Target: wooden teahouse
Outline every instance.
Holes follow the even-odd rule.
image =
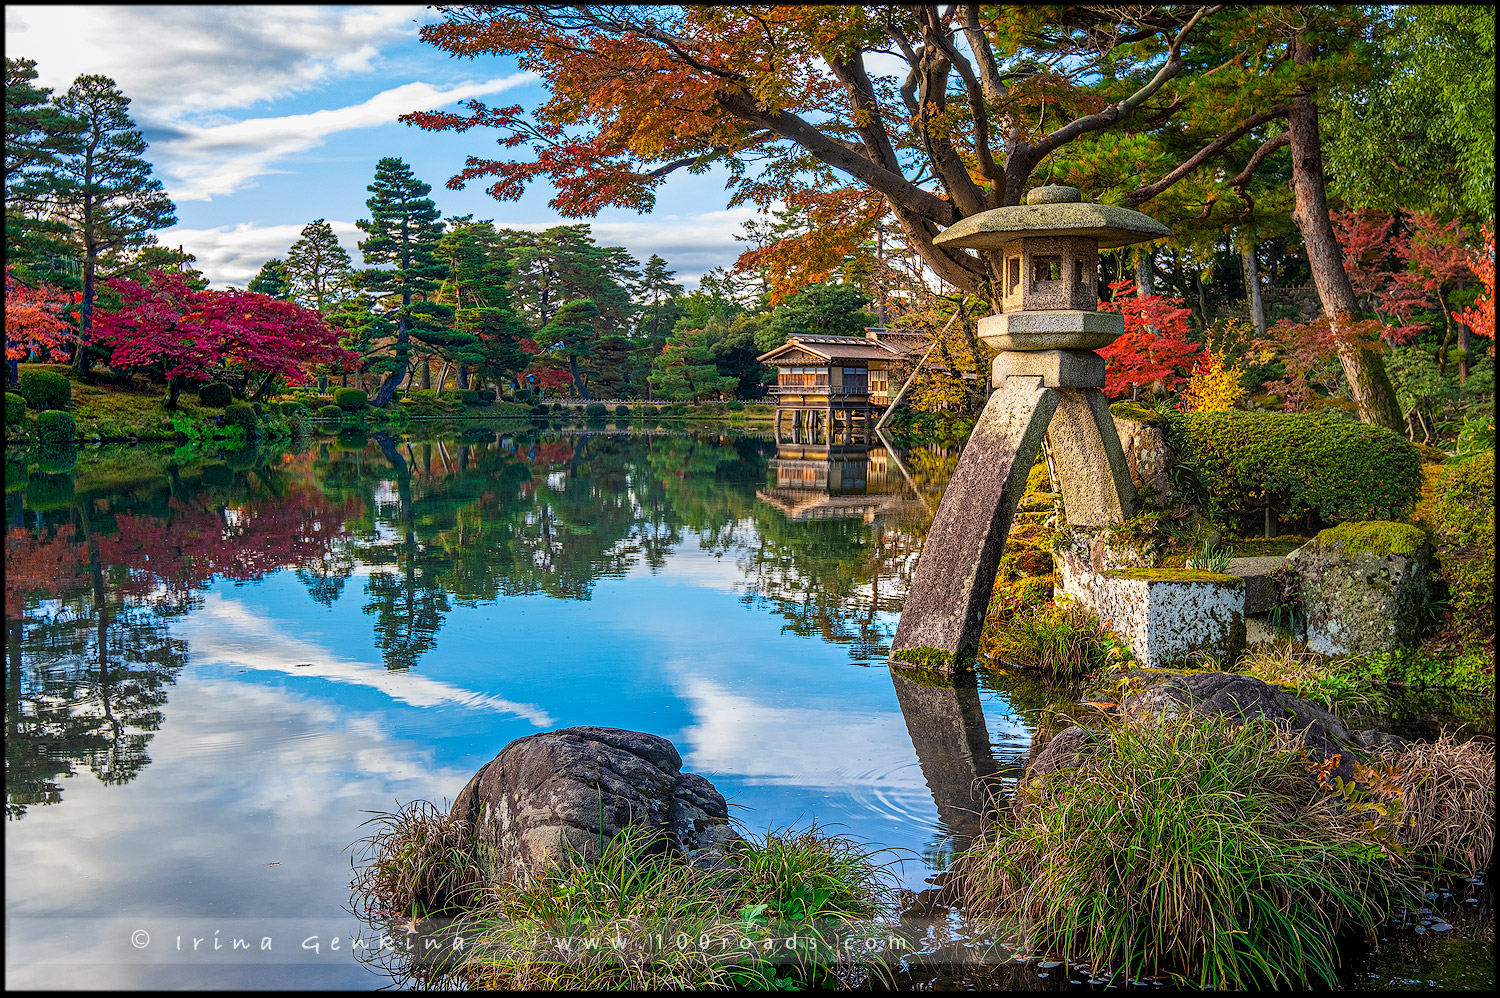
[[[890,379],[891,366],[908,352],[905,343],[885,343],[873,334],[864,337],[837,335],[798,335],[757,359],[778,368],[778,380],[770,390],[777,400],[776,439],[780,442],[832,447],[868,444],[873,426],[888,405],[893,389]]]

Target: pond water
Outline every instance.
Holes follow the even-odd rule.
[[[904,886],[920,891],[975,828],[970,786],[976,776],[1018,774],[1042,709],[1075,699],[1015,676],[986,672],[953,690],[915,685],[884,665],[911,570],[956,453],[928,449],[790,447],[738,432],[645,432],[509,424],[305,444],[291,451],[208,457],[168,448],[93,448],[69,468],[7,461],[6,625],[6,985],[12,987],[381,987],[391,980],[348,949],[366,929],[348,910],[352,849],[369,817],[417,799],[450,802],[476,769],[515,737],[578,724],[640,729],[672,739],[689,771],[708,776],[749,831],[817,824],[882,848]],[[1368,971],[1359,985],[1400,978],[1405,964]]]

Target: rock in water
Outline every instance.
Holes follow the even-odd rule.
[[[727,849],[741,840],[729,825],[726,801],[705,777],[681,772],[681,757],[671,742],[654,734],[584,725],[513,740],[475,774],[456,798],[449,815],[469,823],[479,842],[489,847],[496,860],[496,873],[516,880],[571,860],[596,861],[603,845],[629,824],[637,824],[662,833],[661,847],[686,856],[695,866],[718,867]]]

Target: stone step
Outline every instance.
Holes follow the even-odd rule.
[[[1265,613],[1270,609],[1275,597],[1275,588],[1266,577],[1286,564],[1286,555],[1247,557],[1231,559],[1223,573],[1241,577],[1245,583],[1243,613],[1247,616]]]

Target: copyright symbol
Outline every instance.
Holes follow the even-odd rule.
[[[130,941],[133,946],[138,949],[144,949],[150,944],[150,937],[147,931],[143,929],[137,929],[130,935]]]

